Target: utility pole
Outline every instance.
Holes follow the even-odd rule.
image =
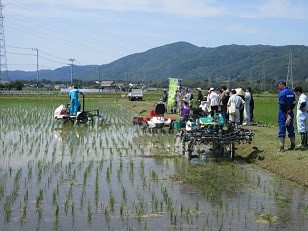
[[[293,59],[292,52],[290,49],[289,57],[288,66],[287,79],[286,81],[287,85],[291,84],[291,89],[294,89],[293,82]]]
[[[39,58],[38,53],[38,48],[32,48],[33,51],[36,51],[37,67],[37,84],[36,82],[37,88],[37,94],[38,92],[39,78],[39,61],[38,56]]]
[[[6,79],[8,79],[7,59],[6,54],[6,50],[4,34],[4,30],[3,21],[4,17],[2,14],[2,10],[4,6],[0,0],[0,81]]]
[[[76,61],[74,58],[71,58],[67,60],[71,61],[71,87],[73,84],[72,85],[73,80],[73,62]]]
[[[100,67],[97,67],[98,71],[98,77],[99,89],[99,93],[100,91],[101,86],[100,81]]]

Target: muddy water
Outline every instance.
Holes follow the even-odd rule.
[[[202,162],[191,162],[174,152],[174,134],[144,134],[140,128],[129,123],[132,113],[112,103],[106,103],[95,105],[110,120],[110,124],[104,125],[96,123],[92,126],[75,126],[52,120],[51,113],[58,103],[45,103],[35,108],[25,103],[4,104],[1,109],[11,113],[1,114],[0,183],[0,230],[50,230],[54,229],[65,230],[308,230],[308,191],[301,188],[274,175],[242,162],[218,162],[210,157]],[[197,173],[198,183],[191,182],[189,176]],[[192,169],[199,171],[193,173]]]

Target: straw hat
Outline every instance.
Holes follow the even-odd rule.
[[[238,95],[244,95],[245,94],[242,88],[239,88],[235,89]]]
[[[203,90],[200,88],[196,88],[196,90],[201,91]]]

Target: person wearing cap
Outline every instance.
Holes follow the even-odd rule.
[[[278,134],[279,146],[278,152],[284,152],[285,149],[284,146],[286,134],[286,130],[288,132],[288,136],[290,139],[291,146],[286,150],[294,150],[295,148],[295,135],[293,122],[294,118],[293,108],[294,109],[296,105],[296,100],[294,92],[286,86],[286,82],[283,80],[279,80],[277,84],[278,90],[279,88],[278,101],[279,106],[278,119],[279,130]]]
[[[84,94],[80,91],[79,90],[77,86],[74,86],[72,90],[70,90],[69,95],[70,101],[69,112],[71,116],[76,116],[78,111],[80,110],[80,104],[78,96],[78,92],[79,93],[83,95]]]
[[[197,92],[198,90],[197,101],[199,107],[201,104],[201,102],[203,99],[202,89],[200,88],[196,88]]]
[[[209,103],[211,110],[211,117],[213,117],[214,116],[217,111],[218,113],[219,98],[218,94],[215,92],[214,88],[210,88],[210,93],[208,97]]]
[[[307,135],[308,129],[307,131],[308,106],[308,98],[303,92],[303,90],[301,86],[297,86],[294,90],[295,94],[299,97],[297,105],[297,129],[301,136],[301,143],[298,145],[297,146],[301,148],[306,148],[308,145],[308,139]]]

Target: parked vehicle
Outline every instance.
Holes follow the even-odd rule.
[[[142,88],[133,88],[131,89],[130,90],[130,91],[127,96],[130,101],[139,100],[137,101],[142,101],[143,99],[143,92]]]

